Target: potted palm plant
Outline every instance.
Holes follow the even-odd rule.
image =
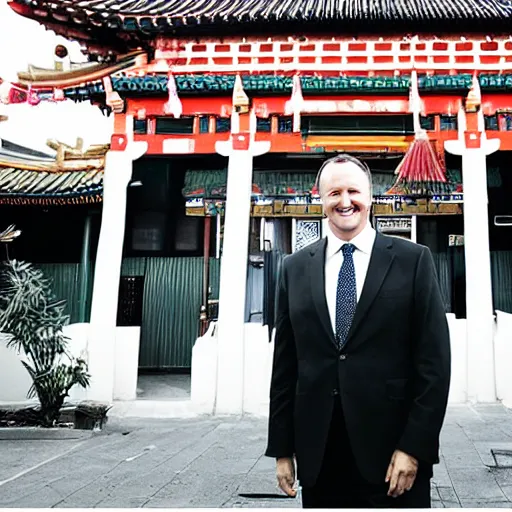
[[[64,401],[69,394],[70,389],[75,385],[88,387],[90,379],[86,362],[82,359],[72,357],[68,350],[68,340],[62,331],[68,320],[65,310],[66,302],[57,300],[53,295],[49,281],[44,277],[43,272],[29,263],[13,260],[9,260],[1,264],[0,271],[0,331],[6,340],[8,346],[18,351],[22,356],[22,363],[33,380],[27,398],[37,397],[40,405],[35,412],[34,419],[40,426],[50,427],[55,425],[59,418]],[[0,242],[10,241],[15,231],[12,225],[9,229],[0,234]]]

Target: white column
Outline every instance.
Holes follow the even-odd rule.
[[[239,114],[234,111],[232,115],[232,139],[226,142],[218,142],[216,146],[217,152],[229,157],[223,247],[221,262],[219,303],[218,336],[217,386],[215,414],[241,414],[243,410],[244,376],[244,321],[248,252],[250,211],[253,169],[253,157],[267,152],[270,148],[270,142],[254,142],[256,120],[254,112],[251,112],[250,134],[237,134],[240,123]],[[234,137],[250,137],[248,149],[235,149]]]
[[[412,215],[411,218],[411,241],[415,243],[417,243],[417,215]]]
[[[491,402],[496,400],[493,330],[493,311],[489,232],[486,155],[484,151],[468,150],[462,155],[462,163],[464,198],[464,240],[466,279],[467,338],[468,358],[468,399],[480,402]]]
[[[321,224],[322,232],[322,238],[327,237],[328,231],[330,228],[329,226],[329,222],[327,218],[322,218]]]
[[[147,149],[147,142],[133,142],[128,135],[114,135],[112,139],[117,139],[125,149],[121,150],[111,149],[106,156],[103,183],[103,199],[102,218],[95,266],[91,314],[87,346],[89,371],[91,375],[91,384],[87,391],[88,399],[109,403],[113,401],[115,337],[118,302],[118,296],[125,229],[126,203],[127,187],[132,175],[133,161],[143,155]]]
[[[446,141],[445,146],[450,153],[462,155],[463,196],[464,200],[464,242],[466,275],[467,341],[467,368],[468,400],[479,402],[492,402],[496,400],[495,363],[494,358],[492,289],[490,256],[486,156],[499,149],[499,139],[487,140],[483,126],[483,113],[479,113],[479,131],[466,132],[466,118],[462,110],[459,116],[459,141]],[[480,137],[480,143],[472,144],[472,140],[477,141]]]

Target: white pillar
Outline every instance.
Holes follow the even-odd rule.
[[[126,200],[127,189],[132,173],[133,161],[143,155],[147,149],[147,142],[134,142],[129,135],[113,135],[111,148],[106,156],[103,183],[103,203],[101,227],[96,257],[90,322],[87,346],[88,364],[92,382],[86,393],[89,399],[109,403],[113,401],[115,337],[122,254],[125,230]],[[127,124],[131,122],[129,117]]]
[[[250,212],[253,169],[253,157],[267,152],[270,148],[270,142],[255,142],[256,118],[254,111],[250,113],[250,131],[246,132],[240,130],[241,116],[233,108],[232,121],[232,135],[229,141],[216,143],[216,151],[222,155],[229,156],[223,245],[221,263],[219,301],[217,379],[217,388],[214,414],[243,414],[244,374],[244,322],[249,233]]]
[[[489,232],[486,156],[498,150],[500,143],[499,139],[487,140],[483,123],[483,112],[466,114],[461,110],[459,117],[459,140],[445,142],[446,151],[462,156],[462,165],[464,212],[464,240],[466,279],[467,338],[467,368],[468,400],[479,402],[492,402],[496,400],[496,389],[493,332],[493,314]],[[469,116],[478,116],[478,124]]]
[[[411,218],[411,241],[415,243],[417,243],[417,215],[412,215]]]

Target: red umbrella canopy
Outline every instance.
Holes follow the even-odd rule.
[[[446,172],[426,134],[420,134],[415,139],[395,171],[398,177],[393,187],[386,194],[421,195],[427,195],[439,193],[447,193],[449,190],[449,184],[446,178]]]

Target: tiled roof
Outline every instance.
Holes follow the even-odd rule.
[[[78,204],[101,201],[103,185],[103,169],[98,169],[87,171],[53,172],[33,171],[7,167],[8,168],[0,168],[0,204]]]
[[[146,39],[157,33],[195,33],[208,32],[221,33],[220,29],[224,26],[224,36],[239,33],[277,32],[292,29],[311,30],[318,29],[329,32],[381,32],[386,31],[445,32],[452,33],[462,30],[477,31],[508,31],[512,9],[512,0],[123,0],[52,0],[16,0],[9,5],[19,12],[29,17],[39,19],[42,23],[95,29],[102,27],[113,37],[116,30],[144,33]],[[226,25],[229,25],[229,32],[225,32]]]
[[[103,166],[99,159],[87,160],[74,160],[66,162],[73,170],[67,170],[65,166],[60,170],[55,158],[15,145],[3,145],[0,149],[0,204],[31,204],[46,205],[96,203],[102,201],[103,179]]]

